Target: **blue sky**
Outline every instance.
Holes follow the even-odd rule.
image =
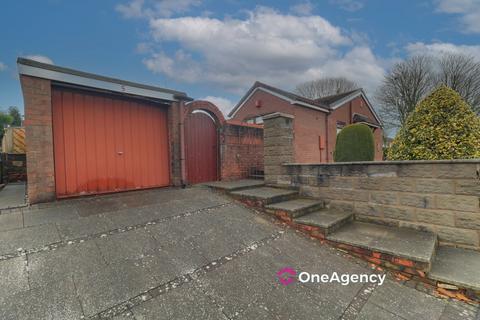
[[[428,53],[434,55],[447,51],[461,52],[480,57],[480,0],[410,0],[396,1],[374,0],[270,1],[210,0],[86,0],[78,1],[56,0],[2,1],[0,13],[0,108],[16,105],[23,109],[23,102],[16,69],[16,57],[24,56],[68,67],[129,80],[181,90],[198,99],[208,98],[225,110],[232,106],[256,79],[289,90],[301,82],[324,76],[346,76],[362,85],[371,96],[392,64],[411,55]]]

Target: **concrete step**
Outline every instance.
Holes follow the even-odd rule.
[[[343,212],[333,209],[324,209],[309,213],[294,219],[293,220],[296,224],[312,226],[320,229],[318,230],[325,236],[331,233],[339,228],[345,224],[353,220],[353,213],[347,213]]]
[[[397,228],[374,224],[359,222],[354,222],[345,225],[331,234],[327,236],[327,240],[347,245],[344,249],[355,251],[357,247],[367,251],[360,253],[363,255],[368,255],[385,261],[425,272],[430,270],[437,242],[437,238],[435,234],[426,232],[422,232],[405,228]]]
[[[298,196],[298,191],[294,190],[285,189],[269,187],[262,187],[258,188],[252,188],[236,191],[229,192],[230,195],[236,199],[244,202],[250,205],[259,207],[263,207],[272,203],[288,200],[294,198]]]
[[[458,248],[446,247],[439,247],[437,250],[434,261],[433,261],[431,270],[428,274],[429,278],[443,283],[452,284],[458,287],[463,288],[471,289],[476,291],[480,291],[480,252]]]
[[[290,200],[274,203],[266,206],[265,208],[268,212],[276,214],[286,213],[290,218],[296,218],[311,212],[324,208],[324,202],[319,200],[304,198],[298,198],[296,199]]]
[[[236,191],[246,189],[260,187],[265,185],[263,179],[240,179],[242,180],[226,181],[217,181],[205,183],[201,184],[214,189],[227,192]]]

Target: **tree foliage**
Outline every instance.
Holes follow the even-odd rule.
[[[298,85],[295,90],[295,93],[301,96],[311,99],[316,99],[327,96],[346,92],[354,90],[360,87],[354,82],[346,78],[342,77],[329,77],[305,82]]]
[[[404,125],[399,131],[389,148],[387,156],[388,160],[426,160],[459,159],[480,158],[480,119],[458,93],[452,89],[442,85],[434,91],[420,103],[408,117]]]
[[[337,136],[334,154],[334,162],[341,162],[364,161],[373,161],[375,154],[375,146],[374,137],[371,129],[367,126],[363,124],[352,124],[343,128]]]
[[[19,107],[14,106],[10,106],[8,109],[8,113],[12,118],[11,126],[21,126],[22,122],[22,117],[18,108]]]
[[[5,128],[13,122],[13,119],[11,115],[0,110],[0,144],[3,137],[5,130],[4,132],[4,128]]]
[[[444,54],[438,57],[430,56],[415,56],[401,62],[395,64],[391,70],[385,77],[381,85],[377,91],[376,97],[380,107],[379,112],[387,129],[399,127],[405,124],[406,119],[416,106],[432,89],[442,85],[447,86],[458,92],[463,99],[480,115],[480,62],[473,57],[461,54]]]

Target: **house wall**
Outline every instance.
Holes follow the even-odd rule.
[[[325,146],[326,140],[326,113],[321,112],[308,108],[291,105],[289,102],[263,91],[256,91],[237,112],[232,118],[232,120],[240,121],[244,121],[252,117],[278,112],[289,114],[294,116],[294,152],[295,162],[304,163],[321,162],[326,161],[327,154],[326,149],[320,149],[319,140],[322,139],[322,145]],[[256,107],[256,101],[261,101],[261,107]]]
[[[339,121],[343,122],[347,125],[352,123],[352,118],[355,113],[367,116],[369,119],[374,120],[375,118],[373,114],[368,107],[366,102],[363,97],[360,96],[344,104],[333,111],[328,117],[328,126],[329,130],[328,135],[328,162],[333,162],[333,153],[335,149],[337,130],[337,122]],[[379,161],[383,160],[383,130],[379,128],[374,130],[375,148],[375,156],[374,160]]]

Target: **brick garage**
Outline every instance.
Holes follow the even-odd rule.
[[[132,145],[129,151],[130,160],[123,160],[124,170],[129,171],[129,162],[138,167],[148,164],[141,159],[150,157],[154,152],[152,148],[160,151],[154,153],[166,156],[165,173],[159,173],[160,163],[149,163],[149,172],[144,172],[143,175],[163,175],[163,182],[151,181],[142,181],[137,183],[133,180],[122,183],[118,178],[114,186],[107,185],[105,190],[101,188],[101,171],[95,171],[100,178],[91,185],[91,178],[86,186],[75,186],[72,196],[121,191],[155,186],[172,185],[182,185],[182,174],[179,167],[181,155],[179,124],[185,101],[192,100],[184,93],[105,77],[19,58],[18,66],[24,99],[27,154],[28,197],[31,203],[50,201],[62,196],[59,192],[59,171],[61,167],[58,156],[61,138],[54,137],[55,129],[55,115],[52,111],[55,97],[59,90],[65,90],[69,96],[76,95],[82,98],[73,102],[73,113],[82,110],[77,102],[81,101],[93,113],[106,108],[105,103],[113,103],[115,109],[111,116],[103,116],[110,125],[92,127],[89,122],[98,119],[97,114],[80,126],[84,131],[86,144],[99,141],[96,136],[88,140],[87,133],[91,138],[91,128],[95,131],[119,125],[116,117],[122,109],[124,113],[119,120],[125,126],[134,125],[124,119],[132,119],[134,112],[130,111],[130,106],[134,105],[136,112],[148,112],[149,116],[156,116],[158,110],[165,110],[166,121],[163,129],[159,128],[156,120],[152,120],[150,133],[156,134],[165,129],[165,138],[156,138],[162,146],[147,142],[147,148],[135,153]],[[86,175],[95,166],[90,162],[98,160],[87,154]],[[107,170],[116,165],[118,160],[110,161],[108,157],[105,164]],[[78,161],[84,157],[78,150],[93,150],[86,147],[82,149],[75,149]],[[75,181],[80,185],[79,170]],[[133,179],[139,178],[132,168]],[[112,132],[114,138],[118,137],[118,132]],[[95,105],[97,97],[101,103]],[[139,157],[137,163],[132,157]],[[120,148],[128,149],[126,144]],[[123,150],[117,154],[123,156]],[[73,180],[66,180],[68,188],[68,182]],[[65,143],[64,147],[70,147]],[[65,130],[69,129],[66,125]]]
[[[51,201],[57,198],[163,186],[181,186],[189,183],[185,165],[185,152],[187,148],[185,140],[185,122],[188,116],[198,111],[208,114],[216,123],[218,143],[217,174],[213,179],[234,179],[249,176],[252,169],[263,171],[263,130],[258,126],[227,122],[217,107],[206,101],[187,102],[192,100],[185,93],[106,77],[20,58],[18,66],[24,99],[27,154],[27,191],[30,203]],[[123,159],[125,177],[115,177],[115,172],[104,177],[99,175],[104,171],[109,171],[118,164],[116,158],[107,158],[100,167],[98,152],[105,153],[102,147],[89,148],[90,143],[98,144],[98,139],[92,132],[100,132],[116,141],[122,136],[121,149],[132,147],[128,150],[109,150],[120,156],[129,156],[131,160]],[[156,120],[150,120],[160,110],[164,110],[165,123],[162,127],[165,133],[160,138],[157,134],[161,131],[150,129],[150,136],[132,134],[143,128],[134,129],[134,118],[138,123],[137,112],[149,112],[143,121],[154,121],[153,128],[157,128]],[[61,152],[60,148],[72,148],[72,143],[66,138],[70,129],[78,144],[80,139],[81,148],[75,147],[75,158],[68,160],[68,151]],[[79,120],[71,125],[61,111],[68,107]],[[69,175],[62,163],[72,163],[77,167],[84,167]],[[166,158],[162,165],[154,159],[148,160],[154,155],[164,154]],[[164,178],[158,182],[146,182],[142,180],[159,175]],[[144,148],[134,148],[144,140],[153,141]],[[148,167],[147,172],[135,171],[132,167],[139,168]],[[114,179],[113,185],[101,179]],[[76,123],[81,122],[79,137]],[[110,127],[120,128],[112,131],[108,132]],[[104,125],[98,124],[99,119],[103,119]],[[109,103],[115,106],[110,111]],[[140,172],[144,178],[137,178]],[[107,110],[114,113],[106,115]],[[161,143],[161,147],[152,143]],[[87,117],[90,112],[95,115]],[[131,130],[122,131],[124,127]],[[144,137],[139,140],[134,137]],[[115,149],[119,143],[115,142]],[[81,184],[82,179],[87,182]]]

